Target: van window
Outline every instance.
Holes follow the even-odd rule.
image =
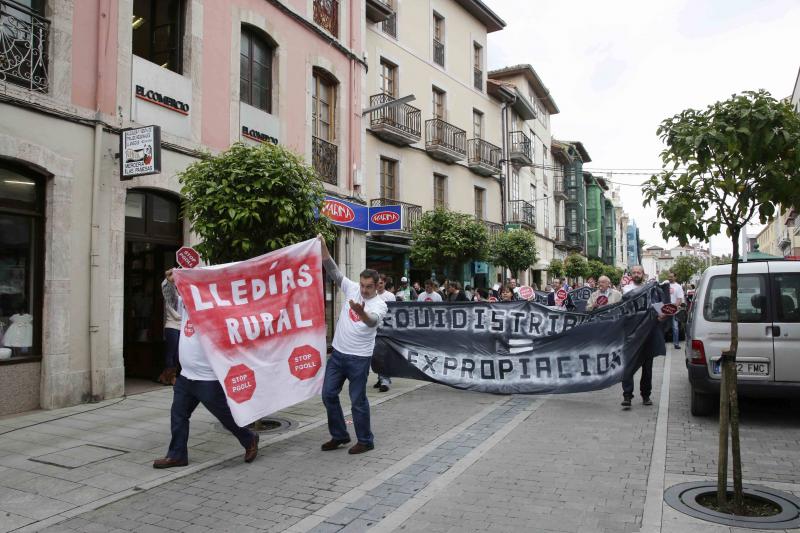
[[[774,274],[773,277],[777,295],[776,304],[777,311],[776,322],[786,323],[791,322],[795,323],[800,322],[800,274],[794,273],[788,274]]]
[[[766,294],[766,281],[764,275],[743,275],[738,277],[738,317],[740,322],[748,323],[768,322],[768,308]],[[730,282],[728,274],[710,278],[704,301],[703,310],[704,319],[711,322],[730,322]]]

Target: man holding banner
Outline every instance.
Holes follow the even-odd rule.
[[[348,379],[353,421],[358,442],[348,450],[350,454],[359,454],[374,449],[374,437],[370,428],[370,414],[366,391],[367,379],[377,330],[388,310],[386,303],[377,293],[379,275],[375,270],[367,269],[361,272],[359,283],[352,282],[342,274],[330,255],[323,237],[319,234],[318,239],[321,245],[323,265],[328,276],[338,285],[344,296],[344,300],[332,342],[333,351],[327,363],[322,393],[322,400],[327,410],[328,424],[331,440],[321,445],[322,451],[330,451],[350,442],[339,397],[344,381]]]
[[[622,299],[622,294],[618,291],[612,288],[610,280],[607,276],[600,276],[598,279],[598,290],[594,291],[589,298],[586,307],[586,311],[588,312],[600,307],[617,303]]]

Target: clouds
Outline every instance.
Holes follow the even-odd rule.
[[[791,93],[800,61],[798,38],[800,23],[800,2],[793,0],[719,0],[648,2],[622,0],[602,3],[587,0],[555,1],[485,0],[508,24],[507,28],[489,36],[489,68],[521,63],[532,63],[562,111],[551,120],[555,138],[583,140],[593,160],[589,168],[660,168],[659,152],[664,148],[655,133],[660,121],[688,107],[701,108],[743,90],[765,88],[781,99]],[[638,188],[622,186],[621,194],[625,209],[636,220],[646,242],[663,244],[659,231],[651,226],[656,222],[652,209],[644,209]],[[624,183],[640,183],[648,177],[618,174],[611,179]],[[715,252],[722,253],[726,246],[724,237],[714,244]]]

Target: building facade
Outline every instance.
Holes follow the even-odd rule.
[[[635,221],[636,220],[631,220],[628,225],[625,232],[627,243],[627,267],[629,268],[641,264],[641,251],[639,245],[640,236],[639,235],[639,229]]]
[[[356,0],[235,1],[179,0],[67,0],[15,2],[0,0],[2,38],[17,52],[0,60],[0,225],[1,269],[0,319],[7,327],[14,316],[30,324],[27,346],[14,346],[10,359],[0,360],[0,415],[36,408],[52,408],[123,395],[126,377],[152,377],[163,362],[161,282],[164,270],[174,264],[174,251],[194,238],[181,214],[179,173],[206,151],[219,152],[238,140],[246,143],[273,142],[287,146],[313,163],[331,194],[350,197],[357,193],[364,150],[361,111],[366,5]],[[120,175],[120,137],[122,129],[153,124],[161,128],[161,172],[122,181]],[[337,247],[340,263],[351,274],[364,266],[364,236],[344,234]]]

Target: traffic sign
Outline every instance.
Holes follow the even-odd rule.
[[[200,256],[197,251],[190,247],[181,247],[176,253],[176,262],[183,268],[190,269],[199,265],[200,261]]]
[[[531,286],[524,285],[519,287],[519,291],[518,294],[522,299],[527,300],[531,300],[534,296],[534,291]]]

